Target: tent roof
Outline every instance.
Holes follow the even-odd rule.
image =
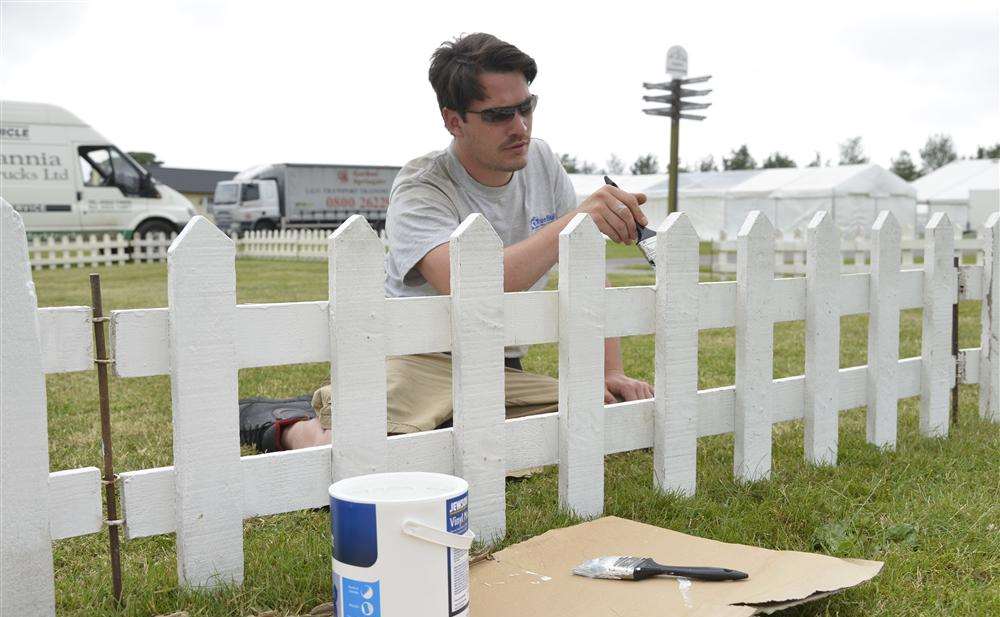
[[[831,167],[786,168],[680,173],[678,191],[690,197],[764,198],[768,197],[786,199],[855,194],[884,197],[893,196],[916,197],[916,190],[896,175],[874,164]],[[628,190],[645,192],[650,197],[665,196],[668,190],[669,176],[664,174],[640,176],[620,175],[611,178]],[[603,185],[603,175],[569,174],[578,197],[589,195]]]
[[[875,164],[830,167],[820,167],[769,169],[732,188],[728,195],[734,197],[767,197],[787,199],[850,194],[885,197],[890,195],[911,197],[915,196],[915,190],[899,177]]]
[[[917,192],[918,202],[969,202],[969,190],[997,190],[1000,186],[1000,159],[957,160],[911,183]]]
[[[732,171],[688,172],[679,174],[678,190],[688,191],[709,190],[724,190],[736,185],[762,172],[760,170],[736,170]],[[669,187],[669,175],[662,182],[649,188],[650,191],[667,191]]]
[[[648,197],[659,196],[658,191],[652,191],[651,188],[660,184],[666,185],[668,175],[664,174],[633,175],[619,174],[609,174],[612,180],[623,189],[630,192],[644,192]],[[605,184],[602,174],[568,174],[578,199],[582,199],[592,194]],[[666,194],[665,187],[662,194]]]
[[[906,182],[894,173],[874,164],[865,164],[822,168],[805,168],[805,173],[777,191],[773,196],[779,198],[830,195],[844,195],[857,194],[878,197],[896,196],[915,197],[916,191]]]

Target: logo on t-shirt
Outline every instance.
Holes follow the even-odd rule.
[[[556,218],[556,216],[553,212],[543,217],[532,217],[530,220],[530,227],[532,231],[534,231],[549,223],[553,222]]]

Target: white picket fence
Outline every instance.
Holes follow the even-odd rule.
[[[84,266],[119,265],[134,261],[143,262],[162,261],[166,259],[167,250],[177,234],[168,235],[161,232],[143,235],[135,235],[130,241],[121,234],[88,235],[33,237],[28,244],[28,253],[32,269],[79,267]]]
[[[113,311],[112,333],[116,372],[121,378],[170,375],[173,413],[173,466],[120,473],[126,538],[175,533],[179,581],[185,587],[206,588],[243,581],[243,520],[325,505],[330,482],[368,472],[416,470],[457,474],[469,480],[471,526],[482,540],[505,535],[505,471],[558,463],[559,505],[582,516],[599,516],[604,504],[604,454],[653,447],[655,486],[687,496],[695,493],[697,437],[728,433],[735,435],[734,475],[746,482],[770,477],[772,424],[805,418],[805,457],[816,465],[837,463],[838,411],[868,405],[868,441],[888,449],[895,445],[897,399],[920,395],[920,432],[937,438],[948,434],[949,392],[957,372],[950,352],[951,304],[957,300],[982,299],[982,348],[961,350],[960,383],[980,383],[980,415],[1000,423],[1000,221],[993,215],[985,232],[985,265],[952,268],[953,236],[948,218],[936,214],[928,228],[924,270],[900,270],[900,227],[888,213],[878,217],[871,273],[841,274],[837,233],[826,213],[818,214],[809,227],[807,277],[774,279],[773,232],[769,220],[754,211],[741,229],[736,282],[698,283],[698,238],[685,214],[672,214],[660,228],[655,286],[604,288],[605,242],[588,215],[579,215],[560,233],[558,291],[503,293],[501,242],[482,215],[469,216],[451,237],[451,296],[385,299],[382,242],[362,217],[352,217],[328,239],[329,301],[236,305],[234,244],[206,219],[197,216],[169,248],[167,308]],[[92,368],[91,326],[88,307],[37,308],[19,216],[3,205],[3,603],[14,615],[54,614],[51,541],[102,530],[100,474],[95,467],[49,473],[44,374]],[[238,440],[237,373],[240,368],[330,361],[333,386],[333,445],[241,458]],[[451,350],[454,361],[454,427],[386,438],[386,356]],[[559,412],[505,421],[502,352],[505,345],[559,342]],[[603,338],[655,334],[655,399],[603,405]],[[736,385],[698,391],[698,330],[736,326]],[[806,323],[806,375],[773,380],[773,323],[802,320]],[[869,365],[839,369],[839,316],[870,313]],[[922,357],[898,359],[899,310],[923,307]]]
[[[249,231],[239,238],[233,233],[233,239],[236,245],[237,257],[303,260],[324,260],[328,258],[328,239],[332,230],[314,229],[287,229],[285,230]],[[382,237],[384,242],[384,231]]]
[[[136,235],[130,240],[121,234],[64,235],[60,236],[36,237],[29,240],[28,249],[32,269],[112,265],[118,265],[134,262],[166,261],[168,248],[177,234],[154,233],[143,236]],[[332,230],[310,229],[306,230],[290,229],[289,230],[251,231],[240,237],[233,235],[238,257],[301,260],[325,260],[327,256],[327,239]]]
[[[780,275],[803,275],[807,273],[807,241],[795,235],[794,237],[775,239],[774,272]],[[872,244],[872,240],[866,237],[841,239],[842,273],[868,272],[870,267]],[[722,240],[712,243],[711,270],[717,273],[737,273],[737,268],[739,240]],[[963,263],[973,262],[977,265],[982,265],[982,238],[962,238],[954,240],[955,256],[960,258]],[[918,238],[903,238],[900,243],[901,253],[901,264],[903,268],[912,268],[921,264],[926,240]]]

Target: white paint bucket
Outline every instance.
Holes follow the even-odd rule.
[[[338,481],[329,487],[333,552],[333,598],[336,617],[466,617],[469,612],[469,574],[468,551],[474,536],[468,529],[468,483],[461,478],[437,473],[406,472],[365,475]]]

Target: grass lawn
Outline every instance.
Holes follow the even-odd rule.
[[[700,439],[698,494],[689,500],[660,494],[653,490],[651,452],[639,451],[606,457],[606,513],[723,541],[886,561],[884,571],[870,584],[782,613],[797,616],[840,615],[1000,615],[1000,429],[977,419],[978,387],[962,386],[960,423],[947,439],[924,439],[917,432],[918,399],[901,400],[898,451],[882,453],[864,443],[864,408],[842,413],[839,467],[815,469],[802,460],[802,422],[775,425],[772,480],[747,486],[732,481],[732,435]],[[207,596],[179,592],[172,534],[123,543],[124,607],[112,607],[106,535],[100,533],[55,543],[57,610],[60,615],[157,615],[184,609],[191,615],[240,617],[269,609],[294,616],[330,599],[330,558],[328,513],[307,511],[245,521],[246,585]],[[170,385],[166,377],[111,379],[113,435],[117,470],[125,471],[171,464]],[[55,470],[101,464],[96,376],[86,372],[47,376],[51,467]],[[326,264],[243,260],[237,262],[237,294],[239,303],[316,300],[326,297]],[[547,530],[577,522],[557,509],[557,470],[553,467],[530,478],[507,483],[509,545]],[[166,306],[166,267],[160,263],[101,268],[106,309]],[[241,370],[239,396],[289,396],[311,392],[329,373],[325,364]],[[700,333],[699,378],[701,389],[734,383],[734,330],[720,329]],[[40,306],[89,305],[88,269],[34,272]],[[775,326],[775,378],[804,373],[803,323]],[[866,363],[866,316],[842,318],[842,367]],[[624,365],[631,375],[653,381],[653,340],[646,335],[623,340]],[[901,326],[900,357],[920,355],[921,311],[904,311]],[[524,361],[527,370],[557,375],[557,347],[551,344],[535,346]],[[979,303],[961,305],[961,347],[979,346]],[[650,274],[637,271],[634,276],[611,276],[614,285],[651,284]]]
[[[642,258],[643,256],[639,249],[634,245],[628,245],[607,241],[606,246],[606,259],[621,259]],[[712,254],[712,242],[699,242],[699,253],[703,255]]]

